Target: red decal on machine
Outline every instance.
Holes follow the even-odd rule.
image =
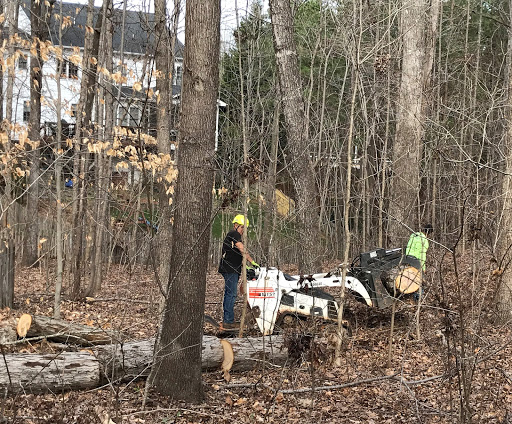
[[[275,298],[275,290],[272,288],[249,288],[249,298]]]

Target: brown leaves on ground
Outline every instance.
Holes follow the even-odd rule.
[[[145,382],[137,381],[127,385],[106,386],[92,391],[42,395],[27,394],[5,399],[0,406],[10,421],[24,423],[98,423],[106,417],[114,423],[319,423],[450,423],[459,421],[460,388],[464,381],[472,383],[469,401],[473,422],[497,423],[506,422],[512,415],[512,334],[508,327],[496,325],[493,303],[497,282],[490,259],[479,251],[476,269],[468,255],[458,259],[458,274],[448,256],[429,268],[426,275],[425,304],[421,310],[421,340],[415,340],[415,306],[401,305],[395,319],[392,368],[387,368],[391,311],[370,309],[349,297],[347,301],[347,317],[352,323],[353,336],[344,344],[342,368],[334,368],[322,349],[322,355],[304,354],[304,345],[311,342],[299,334],[291,342],[298,360],[284,368],[256,368],[248,373],[231,373],[231,381],[225,382],[221,370],[203,374],[205,400],[199,405],[184,404],[150,392],[145,411],[141,407]],[[122,330],[128,340],[143,339],[154,335],[158,318],[159,294],[150,269],[112,266],[103,282],[102,291],[93,302],[70,301],[65,287],[62,317],[81,324]],[[17,273],[15,310],[0,310],[1,321],[16,319],[23,313],[51,315],[53,300],[52,291],[53,277],[44,271],[24,269]],[[223,278],[213,270],[208,277],[205,311],[218,320],[222,320]],[[10,346],[3,351],[57,351],[63,347],[41,342],[35,344]],[[333,332],[328,326],[315,327],[315,340]],[[382,379],[346,387],[339,386],[377,377]],[[209,327],[204,330],[213,335],[216,329]],[[238,302],[235,310],[239,315],[242,304]],[[294,392],[312,387],[310,391]]]

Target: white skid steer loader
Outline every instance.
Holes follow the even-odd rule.
[[[260,268],[256,274],[247,280],[248,304],[262,334],[267,335],[272,334],[275,328],[288,320],[303,319],[313,317],[326,321],[337,322],[338,304],[333,296],[320,289],[326,287],[341,287],[342,285],[360,301],[371,307],[385,308],[391,304],[394,298],[406,296],[410,298],[421,289],[421,268],[419,260],[413,257],[402,255],[402,249],[377,249],[360,255],[350,265],[344,283],[340,266],[336,271],[318,274],[290,276],[275,268]]]

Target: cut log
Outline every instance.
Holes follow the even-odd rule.
[[[93,347],[93,349],[79,352],[63,352],[55,355],[23,354],[5,354],[5,360],[0,361],[0,390],[8,389],[10,393],[21,391],[36,393],[45,392],[60,392],[66,390],[80,390],[99,386],[109,381],[114,382],[130,381],[148,375],[153,358],[154,339],[142,341]],[[251,369],[261,364],[263,359],[270,365],[283,365],[287,359],[287,350],[284,346],[282,336],[264,338],[224,339],[222,343],[230,343],[234,355],[232,370],[244,370]],[[219,338],[212,336],[203,336],[202,365],[203,369],[220,369],[224,360],[224,350]]]
[[[76,344],[84,346],[89,346],[115,343],[120,341],[120,335],[116,332],[95,327],[91,327],[84,325],[77,324],[64,320],[56,319],[44,316],[33,316],[31,325],[26,334],[26,338],[39,337],[45,337],[52,341],[65,343]]]
[[[229,382],[231,379],[229,372],[233,366],[234,358],[234,354],[232,346],[227,340],[220,340],[223,350],[223,361],[221,365],[221,368],[223,372],[224,379]]]
[[[5,354],[5,361],[0,361],[0,388],[3,390],[7,389],[9,393],[24,392],[28,393],[59,392],[66,390],[79,390],[97,387],[100,380],[100,365],[94,356],[88,353],[76,352],[71,353],[67,352],[60,354]],[[8,368],[7,372],[6,363]]]
[[[31,315],[27,314],[24,314],[19,318],[18,323],[16,329],[18,336],[23,337],[21,338],[26,337],[27,333],[30,328],[32,323],[32,319]]]

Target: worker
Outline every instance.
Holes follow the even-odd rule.
[[[242,269],[242,257],[255,268],[259,268],[259,265],[250,256],[242,242],[242,235],[244,231],[249,225],[249,220],[243,215],[239,214],[234,217],[233,222],[233,229],[227,233],[222,246],[222,254],[218,271],[223,276],[225,283],[223,306],[223,320],[222,327],[226,329],[236,329],[237,326],[234,322],[234,306],[237,295],[237,288],[239,279]]]
[[[415,257],[419,260],[423,271],[425,271],[426,255],[429,245],[428,237],[432,234],[433,228],[431,224],[423,224],[421,231],[413,233],[410,237],[407,246],[406,251],[406,255]]]

